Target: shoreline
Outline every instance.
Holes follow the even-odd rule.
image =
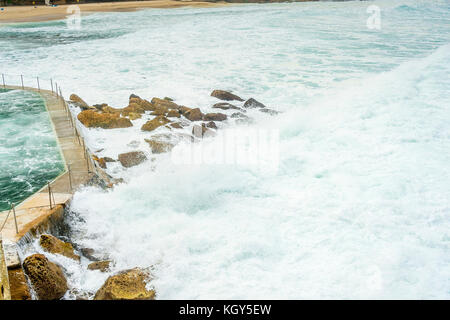
[[[130,12],[148,8],[163,9],[186,7],[206,8],[213,7],[221,7],[234,4],[236,3],[218,2],[193,1],[159,0],[152,1],[139,1],[117,2],[89,3],[78,4],[82,15],[99,12]],[[0,24],[12,23],[35,22],[39,22],[65,19],[70,14],[66,12],[71,5],[59,5],[56,7],[51,7],[42,5],[36,6],[13,6],[1,7],[5,10],[0,11]]]

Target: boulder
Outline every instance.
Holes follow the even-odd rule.
[[[80,250],[83,256],[92,261],[99,261],[99,260],[95,255],[96,253],[94,249],[90,248],[81,248]]]
[[[218,129],[214,121],[211,121],[207,123],[206,126],[207,128]]]
[[[39,300],[54,300],[59,299],[64,296],[64,295],[68,289],[67,281],[60,267],[57,265],[51,262],[42,254],[33,254],[25,259],[23,263],[23,268]]]
[[[167,124],[172,122],[163,116],[158,116],[153,119],[146,122],[141,128],[142,131],[152,131],[159,127]]]
[[[164,101],[165,100],[172,102],[174,101],[172,98],[168,97],[164,97]]]
[[[128,118],[131,120],[136,120],[141,118],[143,116],[139,113],[136,113],[132,112],[128,114]]]
[[[248,119],[249,117],[246,115],[240,112],[235,112],[237,113],[234,113],[229,117],[234,118]]]
[[[230,92],[222,90],[214,90],[213,92],[212,90],[211,96],[215,97],[221,100],[229,101],[234,100],[240,101],[244,101],[243,99],[238,96],[233,94]]]
[[[182,129],[183,127],[180,123],[176,122],[172,123],[169,125],[171,128]]]
[[[203,114],[200,110],[199,108],[194,108],[196,109],[192,109],[185,112],[183,114],[188,120],[193,121],[201,121],[203,118]]]
[[[97,292],[93,300],[151,300],[155,299],[155,291],[146,289],[146,282],[150,279],[150,274],[142,269],[138,268],[133,268],[135,269],[126,270],[109,277],[103,285]]]
[[[75,104],[83,109],[88,109],[89,107],[89,105],[81,98],[77,95],[75,94],[71,94],[69,98],[69,100],[75,103]]]
[[[150,139],[145,139],[145,141],[149,144],[153,154],[158,154],[170,151],[174,146],[172,143],[158,139],[158,138],[153,137]]]
[[[134,98],[141,99],[139,96],[133,93],[131,94],[130,94],[129,98],[130,100]]]
[[[168,111],[167,116],[168,117],[173,117],[180,118],[181,116],[180,112],[176,109],[172,109]]]
[[[166,106],[158,105],[156,106],[155,106],[154,110],[151,114],[151,115],[162,116],[166,115],[169,111],[169,110]]]
[[[114,114],[120,115],[121,114],[123,109],[118,108],[114,108],[108,105],[104,106],[103,106],[101,110],[103,113]]]
[[[110,162],[115,162],[117,161],[110,157],[105,157],[103,158],[107,163]]]
[[[192,109],[185,106],[179,106],[178,108],[179,112],[183,115],[187,112],[191,110],[192,110]]]
[[[122,109],[122,116],[126,116],[130,114],[131,113],[136,113],[141,114],[145,113],[145,109],[140,105],[136,103],[130,103],[128,106]]]
[[[267,107],[263,104],[254,99],[255,98],[250,98],[244,103],[243,107],[246,108],[265,108]]]
[[[204,115],[203,118],[204,121],[223,121],[227,119],[227,115],[222,113],[208,113]]]
[[[123,166],[127,168],[132,167],[138,165],[147,160],[147,158],[145,154],[141,151],[135,151],[131,152],[119,154],[118,159],[119,161],[122,165]]]
[[[91,270],[98,270],[102,272],[106,272],[109,270],[111,263],[112,262],[108,260],[105,260],[101,261],[93,262],[88,265],[88,269]]]
[[[151,103],[156,107],[164,107],[168,109],[178,109],[179,106],[175,103],[166,99],[162,99],[154,97],[153,99],[152,97]]]
[[[78,114],[78,119],[81,123],[87,127],[101,128],[106,129],[121,128],[125,128],[133,126],[133,125],[129,119],[121,117],[117,114],[101,113],[96,112],[92,110],[85,110]]]
[[[152,111],[154,110],[154,106],[148,101],[144,99],[142,99],[136,96],[137,97],[131,97],[130,95],[129,104],[133,104],[132,103],[139,105],[141,107],[146,111]]]
[[[262,108],[258,110],[261,112],[267,113],[271,115],[276,115],[280,113],[281,112],[272,109],[266,108]]]
[[[228,110],[232,109],[237,110],[242,110],[242,109],[229,103],[223,102],[221,103],[217,103],[212,106],[212,108],[216,108],[224,110]]]
[[[62,241],[55,237],[51,235],[47,234],[43,234],[40,238],[40,245],[44,250],[53,254],[59,254],[75,260],[80,261],[80,256],[76,255],[73,248],[72,244]]]

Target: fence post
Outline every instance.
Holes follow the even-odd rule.
[[[23,75],[19,76],[21,77],[22,91],[24,89],[23,76]]]
[[[55,91],[57,98],[58,96],[58,86],[56,82],[55,83]]]
[[[69,163],[68,165],[68,171],[69,179],[70,193],[74,192],[73,191],[72,182],[71,171],[71,167]]]
[[[50,209],[52,209],[52,205],[51,194],[51,189],[49,181],[48,183],[48,187],[49,197]]]
[[[39,77],[37,77],[37,81],[38,91],[40,91],[40,88]]]
[[[3,87],[6,88],[5,80],[4,75],[3,73],[2,76]]]
[[[85,155],[87,167],[87,172],[90,173],[89,158],[89,156],[87,151],[85,148]]]
[[[53,89],[53,82],[51,78],[50,80],[51,84],[51,88],[52,94],[54,92]]]
[[[13,202],[12,205],[12,207],[14,219],[15,224],[16,234],[18,234],[19,233],[18,228],[16,216],[15,206]]]

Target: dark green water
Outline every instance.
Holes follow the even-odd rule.
[[[8,90],[0,89],[0,211],[9,209],[9,202],[17,203],[23,200],[44,186],[46,182],[55,178],[63,171],[64,165],[57,144],[49,117],[46,111],[44,101],[39,94],[17,90]]]

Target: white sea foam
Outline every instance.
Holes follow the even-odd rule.
[[[270,107],[285,112],[275,117],[254,113],[255,123],[247,129],[279,129],[279,166],[277,172],[261,172],[245,166],[221,165],[174,165],[168,153],[125,171],[118,165],[107,170],[129,181],[107,192],[91,187],[76,192],[71,208],[74,212],[75,242],[108,253],[117,264],[111,272],[135,266],[155,266],[153,283],[160,298],[449,298],[450,259],[449,250],[450,177],[449,84],[448,6],[444,2],[408,1],[375,1],[382,9],[382,30],[376,31],[366,29],[366,4],[358,2],[263,5],[211,9],[153,10],[122,14],[123,20],[114,28],[116,13],[92,15],[82,22],[93,27],[82,35],[93,39],[80,39],[53,47],[34,49],[48,53],[37,67],[26,62],[22,67],[45,73],[55,59],[69,62],[54,70],[64,87],[70,87],[89,102],[123,106],[132,91],[146,98],[169,96],[183,104],[208,110],[215,101],[209,94],[213,88],[231,89],[246,98],[253,96]],[[133,128],[113,130],[86,130],[89,145],[93,150],[105,148],[100,154],[114,157],[121,152],[142,148],[150,155],[138,120]],[[74,274],[71,281],[84,290],[95,291],[103,279],[88,271]],[[105,26],[113,28],[109,39],[95,38],[106,34]],[[22,58],[28,53],[13,51]],[[48,27],[51,33],[60,26]]]

